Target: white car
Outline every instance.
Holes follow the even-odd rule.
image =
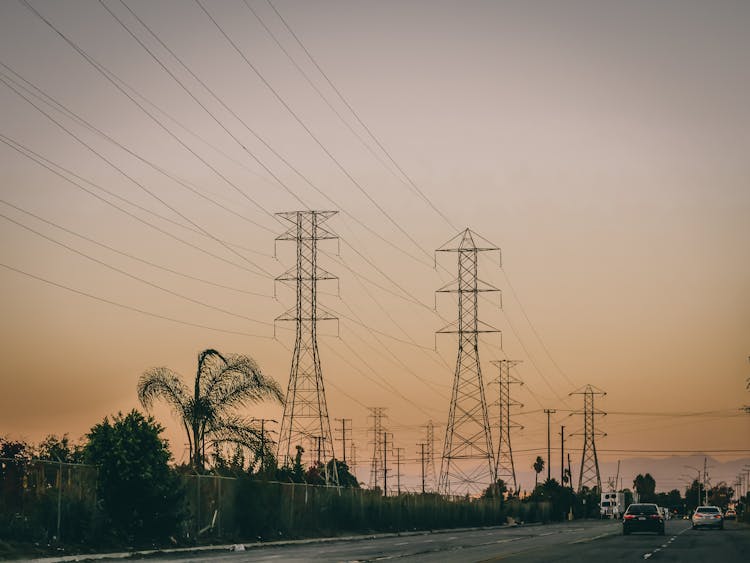
[[[715,506],[699,506],[696,509],[692,517],[692,528],[695,529],[699,527],[714,527],[722,530],[724,526],[724,518],[721,509]]]

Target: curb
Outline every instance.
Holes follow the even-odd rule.
[[[420,530],[330,537],[310,538],[291,540],[283,540],[264,542],[254,542],[175,548],[154,549],[107,553],[70,555],[58,557],[48,557],[28,560],[37,563],[59,563],[93,561],[98,561],[112,559],[122,559],[166,554],[246,551],[266,547],[280,547],[292,545],[305,545],[345,541],[360,541],[394,537],[406,537],[424,535],[473,531],[501,529],[513,529],[517,527],[529,527],[542,526],[542,523],[531,523],[511,526],[507,525],[464,528],[455,528],[431,530]]]

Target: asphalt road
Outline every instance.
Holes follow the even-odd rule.
[[[481,562],[504,561],[529,563],[534,562],[567,562],[571,563],[625,561],[659,561],[684,562],[719,561],[725,563],[750,561],[750,527],[728,521],[724,530],[692,530],[688,521],[673,520],[666,523],[666,535],[642,534],[622,535],[620,521],[579,521],[552,525],[425,533],[396,536],[348,539],[320,542],[304,542],[281,546],[251,547],[244,552],[174,553],[160,557],[158,561],[227,561],[324,562],[401,560],[407,562]]]

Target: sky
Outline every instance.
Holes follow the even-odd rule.
[[[434,292],[456,276],[455,254],[433,252],[468,227],[503,251],[480,254],[479,277],[502,290],[479,301],[479,318],[502,332],[481,337],[480,356],[488,395],[493,400],[494,359],[522,360],[513,373],[525,383],[515,388],[514,460],[528,485],[532,461],[546,452],[546,409],[552,409],[553,436],[564,426],[576,476],[582,442],[582,397],[571,393],[590,383],[607,393],[597,398],[600,460],[610,467],[620,459],[706,453],[722,463],[750,458],[747,379],[750,375],[750,221],[750,114],[746,102],[750,84],[750,4],[730,1],[530,2],[203,0],[196,2],[125,0],[6,0],[0,3],[0,329],[0,435],[34,442],[51,433],[79,438],[105,416],[139,407],[135,388],[141,372],[164,365],[191,379],[201,349],[247,354],[286,389],[294,340],[293,327],[273,320],[294,304],[294,290],[272,281],[295,263],[293,243],[274,241],[286,228],[274,213],[308,209],[339,211],[327,224],[341,239],[321,243],[319,264],[340,279],[319,284],[319,302],[341,319],[320,324],[319,346],[331,425],[350,418],[360,480],[367,482],[372,448],[368,407],[385,407],[395,446],[404,448],[404,483],[418,481],[417,454],[428,420],[434,420],[439,453],[448,413],[457,346],[455,336],[434,334],[458,315],[455,298]],[[187,460],[182,428],[165,407],[153,409],[178,461]],[[281,406],[249,406],[242,414],[281,420]],[[674,474],[657,488],[681,487],[689,478]],[[553,438],[552,473],[559,472],[557,438]]]

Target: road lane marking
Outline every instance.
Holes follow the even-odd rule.
[[[547,532],[549,533],[544,533],[539,535],[539,537],[543,537],[553,535],[557,533],[558,532]]]
[[[409,544],[411,542],[402,542],[394,544],[396,546],[400,546]]]
[[[648,553],[643,555],[643,559],[648,559],[653,555],[652,553]]]
[[[582,538],[568,543],[571,545],[580,543],[584,543],[596,540],[601,538],[611,536],[616,534],[613,533],[605,533],[589,538]]]

